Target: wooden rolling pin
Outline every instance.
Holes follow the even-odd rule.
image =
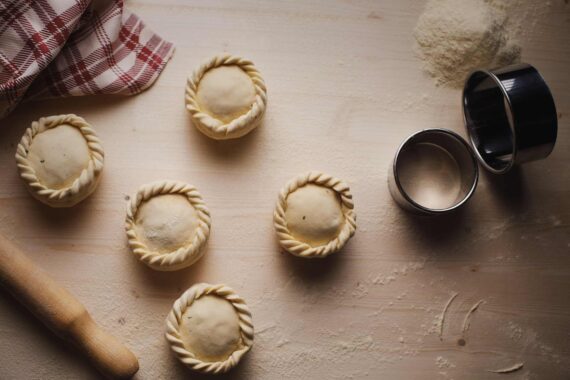
[[[72,342],[102,374],[109,378],[116,379],[129,379],[139,370],[138,358],[114,337],[101,329],[93,320],[82,304],[71,294],[65,289],[59,285],[22,253],[20,249],[0,234],[0,282],[14,297],[31,311],[35,316],[60,337]]]

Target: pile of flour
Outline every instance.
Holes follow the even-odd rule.
[[[445,85],[453,87],[461,87],[468,73],[475,68],[491,68],[503,66],[520,61],[521,49],[511,35],[515,32],[508,22],[507,9],[499,2],[491,0],[429,0],[423,13],[419,18],[414,34],[417,42],[416,51],[425,63],[425,69],[436,81],[438,85]]]

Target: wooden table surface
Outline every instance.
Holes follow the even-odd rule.
[[[429,127],[451,128],[464,136],[459,90],[438,87],[426,76],[413,52],[413,29],[424,3],[416,1],[229,1],[135,0],[126,4],[156,31],[177,44],[175,55],[153,88],[130,99],[105,96],[54,100],[25,104],[0,124],[0,231],[21,245],[33,260],[77,296],[99,323],[125,341],[141,360],[137,379],[195,378],[171,354],[163,336],[165,317],[179,294],[196,282],[226,283],[244,297],[252,310],[256,331],[254,348],[227,379],[569,379],[570,375],[570,133],[570,7],[562,0],[554,0],[527,25],[521,39],[524,60],[537,66],[551,87],[559,112],[559,135],[555,150],[547,160],[528,164],[501,178],[483,173],[477,192],[460,214],[435,219],[413,217],[401,211],[391,200],[386,184],[388,166],[398,144],[412,132]],[[98,130],[106,151],[105,174],[95,194],[74,209],[53,210],[30,198],[16,172],[14,149],[25,128],[40,116],[73,112],[86,118]],[[159,273],[148,269],[129,254],[124,231],[125,197],[147,182],[172,178],[196,185],[211,209],[213,231],[204,257],[191,268],[173,273]],[[291,177],[315,168],[345,179],[353,190],[359,230],[344,251],[325,260],[307,261],[280,252],[272,228],[272,214],[278,191]],[[253,59],[267,80],[269,103],[263,127],[238,141],[218,142],[206,138],[192,126],[182,100],[186,76],[201,62],[223,51]],[[100,376],[81,358],[55,338],[8,295],[0,293],[0,379],[96,379]],[[486,372],[524,362],[523,369],[503,376]],[[481,299],[466,334],[461,333],[466,312]],[[443,323],[443,335],[439,338],[439,320],[446,302],[457,292]]]

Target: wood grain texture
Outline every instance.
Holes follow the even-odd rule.
[[[431,127],[449,128],[464,136],[459,91],[435,86],[413,53],[413,28],[424,4],[417,1],[229,1],[135,0],[126,3],[156,31],[177,44],[174,57],[151,90],[132,98],[98,97],[52,100],[25,104],[0,124],[0,231],[19,243],[35,262],[78,297],[105,329],[114,331],[138,355],[141,367],[136,379],[188,378],[190,374],[172,355],[164,338],[164,321],[175,299],[195,282],[227,283],[245,299],[252,311],[256,333],[253,349],[227,379],[439,379],[493,379],[497,378],[564,379],[570,378],[570,170],[570,133],[567,126],[570,119],[570,10],[563,0],[556,0],[521,36],[524,60],[537,66],[551,87],[559,112],[559,137],[554,152],[547,160],[528,164],[502,178],[483,174],[476,193],[461,213],[437,219],[417,218],[401,211],[391,200],[386,184],[388,166],[398,143],[416,130]],[[17,176],[13,154],[24,129],[41,116],[75,112],[96,127],[106,152],[106,165],[99,188],[89,199],[71,210],[51,210],[32,199]],[[197,186],[212,213],[212,233],[204,257],[191,268],[175,273],[157,273],[143,266],[128,251],[124,229],[126,198],[142,184],[161,179],[178,179]],[[308,261],[280,253],[271,222],[277,194],[288,179],[309,170],[321,170],[345,180],[352,189],[358,221],[357,233],[343,251],[324,260]],[[206,138],[193,127],[183,102],[186,76],[207,58],[226,51],[253,60],[266,80],[269,102],[262,127],[240,140],[219,142]],[[62,346],[6,294],[0,294],[0,379],[96,379],[99,375],[75,353]],[[444,305],[454,291],[459,294],[447,310],[441,341],[437,324]],[[486,371],[523,363],[525,367],[514,373],[500,376]],[[461,329],[466,314],[478,300],[485,300],[470,317],[470,326],[464,337]]]
[[[106,377],[112,379],[130,379],[140,369],[136,356],[114,337],[100,328],[93,320],[82,304],[64,288],[58,284],[36,265],[12,242],[0,235],[0,285],[33,314],[42,323],[60,337],[72,343],[77,350],[81,353]]]

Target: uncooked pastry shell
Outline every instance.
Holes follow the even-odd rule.
[[[33,197],[52,207],[72,207],[87,197],[94,191],[98,184],[104,164],[104,152],[99,139],[92,127],[82,118],[73,114],[41,117],[40,119],[32,123],[31,127],[27,128],[17,148],[15,157],[20,176],[24,181]],[[88,164],[81,173],[69,186],[58,189],[52,189],[41,182],[37,175],[28,158],[29,150],[33,140],[37,135],[49,129],[54,128],[64,124],[77,128],[85,139],[90,155]]]
[[[236,294],[234,290],[227,286],[222,284],[218,285],[212,285],[204,283],[200,283],[192,286],[176,300],[171,311],[168,316],[166,322],[167,327],[166,338],[170,344],[172,350],[181,362],[191,369],[200,372],[205,373],[216,374],[225,373],[238,364],[242,356],[250,350],[253,344],[254,333],[253,324],[251,313],[244,300]],[[220,297],[231,303],[238,316],[241,339],[238,349],[233,352],[225,361],[207,362],[197,359],[194,354],[186,349],[181,338],[180,327],[183,315],[187,308],[190,307],[195,300],[206,295],[211,295]]]
[[[209,211],[197,189],[191,185],[176,181],[159,181],[145,185],[139,189],[135,196],[131,197],[128,206],[125,226],[130,248],[137,258],[153,269],[160,271],[173,271],[188,267],[200,259],[204,252],[204,247],[209,237],[211,220]],[[197,212],[198,224],[194,238],[188,243],[171,252],[162,253],[151,250],[142,240],[138,238],[135,226],[135,219],[137,211],[142,203],[147,201],[152,197],[165,194],[177,194],[185,196]]]
[[[265,111],[267,102],[266,86],[260,73],[251,61],[236,56],[228,55],[221,55],[213,58],[199,67],[187,80],[186,93],[185,97],[187,110],[190,112],[194,125],[203,133],[211,138],[219,140],[237,138],[244,136],[255,128],[259,123]],[[197,93],[199,82],[208,70],[225,65],[226,66],[236,66],[240,68],[249,76],[253,83],[255,90],[255,99],[249,111],[227,123],[221,121],[202,110],[201,109],[197,99]]]
[[[306,258],[322,258],[340,250],[354,234],[356,229],[356,215],[354,211],[354,206],[351,193],[348,185],[341,180],[326,174],[314,171],[299,176],[290,181],[280,192],[274,213],[274,225],[281,247],[293,255]],[[290,193],[308,184],[313,184],[328,188],[334,191],[339,195],[345,221],[343,226],[337,236],[326,244],[314,247],[304,242],[298,240],[293,236],[288,228],[286,218],[287,198]]]

